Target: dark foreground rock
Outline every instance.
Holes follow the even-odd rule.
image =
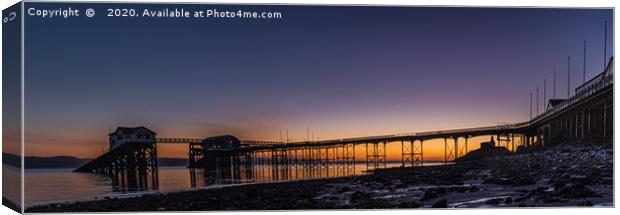
[[[435,203],[430,207],[434,208],[446,208],[448,207],[448,203],[446,199],[443,199]]]
[[[488,147],[482,147],[473,151],[470,152],[466,155],[456,160],[458,162],[469,161],[483,159],[492,158],[507,155],[511,153],[504,147],[496,147],[492,146]]]
[[[360,208],[477,207],[541,207],[582,206],[613,206],[613,152],[612,148],[590,147],[584,148],[572,147],[570,148],[556,148],[531,153],[511,155],[460,162],[453,165],[385,169],[375,171],[371,174],[361,176],[331,179],[264,184],[255,184],[194,191],[161,194],[121,199],[110,199],[38,206],[28,208],[26,212],[79,212],[146,211],[169,210],[173,211],[230,210],[322,209]]]
[[[2,204],[7,207],[19,213],[21,213],[21,207],[17,206],[19,205],[17,204],[12,201],[8,199],[3,197],[2,200]]]

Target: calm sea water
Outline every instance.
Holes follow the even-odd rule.
[[[3,164],[2,167],[2,197],[7,199],[17,205],[21,204],[21,174],[20,176],[21,169],[6,165]]]
[[[110,197],[127,197],[160,192],[169,192],[208,188],[229,185],[253,183],[262,183],[311,179],[341,177],[355,175],[366,174],[367,168],[366,164],[358,163],[357,164],[345,165],[317,166],[313,167],[293,166],[285,168],[268,165],[256,165],[251,168],[244,168],[228,171],[217,171],[191,170],[184,167],[160,167],[156,179],[149,175],[148,184],[144,186],[129,185],[125,182],[114,180],[110,177],[94,174],[70,172],[74,169],[32,169],[26,170],[25,179],[25,195],[26,207],[42,204],[56,203],[79,200],[89,200]],[[387,163],[385,167],[399,167],[401,163]],[[440,163],[432,163],[428,162],[424,165],[437,165]]]

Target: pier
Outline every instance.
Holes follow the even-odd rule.
[[[466,155],[470,149],[468,141],[473,137],[486,136],[494,137],[497,147],[504,147],[510,151],[539,149],[560,144],[610,144],[613,140],[613,84],[614,62],[612,57],[604,71],[575,89],[574,95],[565,99],[550,99],[546,109],[540,114],[525,122],[470,128],[362,137],[314,141],[286,142],[251,140],[239,140],[232,136],[203,138],[160,138],[153,132],[144,127],[132,128],[120,128],[110,135],[110,150],[75,170],[77,172],[86,172],[126,177],[136,175],[136,181],[141,184],[144,177],[139,175],[150,175],[156,178],[157,172],[157,144],[183,144],[188,146],[189,169],[214,168],[222,168],[234,174],[241,174],[240,167],[250,168],[254,165],[273,165],[274,169],[305,168],[309,170],[308,174],[317,167],[337,167],[346,172],[357,163],[363,162],[368,170],[386,168],[386,147],[387,143],[401,143],[401,167],[424,165],[424,143],[434,139],[443,140],[444,162],[452,162]],[[355,150],[364,150],[364,157],[356,157]],[[274,170],[272,177],[287,177]]]

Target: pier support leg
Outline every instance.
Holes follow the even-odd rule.
[[[587,120],[588,118],[587,122],[588,126],[587,127],[588,131],[587,129],[587,136],[590,138],[588,138],[590,142],[591,143],[592,143],[592,139],[591,137],[592,133],[591,128],[591,107],[588,107],[587,112],[587,117],[588,115]]]
[[[425,140],[420,140],[420,166],[423,166],[424,161],[423,146],[424,145],[423,142]]]
[[[607,122],[606,124],[607,118],[607,101],[605,100],[603,104],[603,136],[602,134],[604,142],[606,139],[607,127],[606,129],[607,125]]]
[[[405,167],[405,155],[406,151],[405,153],[404,141],[401,141],[401,167]]]
[[[366,165],[368,171],[369,163],[369,156],[368,143],[365,143],[366,157],[365,155],[366,159]]]
[[[448,163],[448,153],[447,155],[448,145],[447,140],[448,139],[444,138],[444,163]]]
[[[383,149],[382,153],[383,159],[383,166],[385,169],[387,164],[386,155],[386,146],[387,142],[383,142]]]
[[[402,142],[401,140],[402,158],[402,167],[408,166],[406,165],[408,164],[414,167],[415,163],[415,157],[416,153],[414,140],[410,140],[407,142],[403,140]]]
[[[459,156],[459,152],[458,148],[459,150],[458,141],[458,137],[455,137],[454,140],[454,160],[456,160]]]

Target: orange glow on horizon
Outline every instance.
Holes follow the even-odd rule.
[[[106,131],[84,128],[84,131],[78,132],[74,135],[61,135],[53,132],[32,134],[27,132],[25,152],[26,156],[38,156],[42,157],[61,156],[72,156],[80,158],[94,158],[100,155],[108,149],[107,136]],[[314,132],[314,140],[323,140],[398,134],[415,133],[412,131],[435,131],[444,129],[467,128],[492,125],[492,123],[481,122],[474,124],[458,123],[454,120],[450,121],[453,126],[445,126],[440,122],[413,124],[408,127],[400,122],[385,120],[370,116],[371,120],[380,120],[373,124],[357,123],[358,119],[338,119],[349,123],[340,122],[335,125],[329,119],[326,126],[318,126],[322,130],[314,130],[313,126],[309,129]],[[157,137],[198,138],[226,134],[231,134],[243,140],[262,140],[279,141],[278,135],[280,131],[279,127],[287,127],[281,125],[263,126],[254,131],[247,129],[231,130],[203,131],[195,127],[180,127],[171,123],[164,127],[160,126],[145,125],[158,133]],[[432,139],[424,141],[424,161],[444,161],[444,139]],[[167,158],[188,158],[188,146],[184,144],[167,144],[159,143],[158,148],[158,157]],[[391,161],[400,161],[402,156],[400,141],[386,144],[386,160]],[[289,130],[289,140],[293,142],[306,141],[308,135],[305,127],[302,132],[298,132],[303,129]],[[491,136],[480,136],[468,139],[468,150],[471,151],[479,148],[480,143],[489,141]],[[364,161],[366,156],[364,144],[357,144],[355,158],[359,161]],[[459,144],[462,149],[465,142],[464,138],[459,138]],[[448,139],[451,148],[454,144],[452,139]],[[283,128],[282,139],[286,140],[285,132]],[[420,142],[416,141],[414,145],[418,146]],[[421,129],[417,127],[424,127],[428,129]]]
[[[444,161],[444,139],[433,139],[424,141],[423,149],[424,157],[424,161]],[[188,151],[188,146],[184,144],[164,144],[160,143],[158,146],[158,156],[164,158],[187,158]],[[99,147],[94,147],[100,150],[93,150],[92,148],[84,147],[75,147],[71,152],[70,156],[75,156],[81,158],[93,158],[100,155],[104,151],[107,146],[107,143],[98,143]],[[56,150],[47,148],[41,149],[42,148],[27,147],[27,156],[40,156],[45,157],[52,156],[67,155],[67,153],[61,149]],[[391,142],[386,144],[386,159],[389,161],[401,161],[402,151],[401,142]],[[490,140],[490,136],[480,136],[476,137],[468,138],[468,152],[479,148],[481,142],[486,142]],[[364,161],[366,158],[366,149],[364,144],[358,144],[356,147],[356,151],[355,155],[356,161]],[[460,138],[458,139],[460,150],[463,150],[465,142],[464,138]],[[454,146],[454,139],[447,139],[450,148]],[[419,147],[420,141],[415,142],[416,147]],[[411,143],[405,142],[406,147]],[[368,147],[372,147],[370,143]],[[382,147],[382,143],[378,146]]]

